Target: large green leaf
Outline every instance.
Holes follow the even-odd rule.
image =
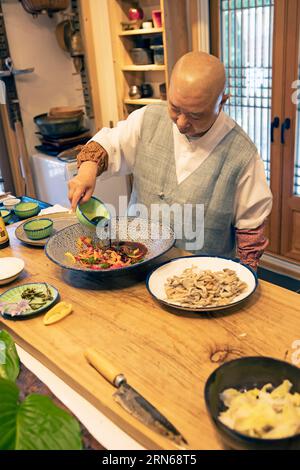
[[[75,419],[63,410],[59,408],[47,397],[33,394],[28,396],[21,404],[19,401],[19,391],[16,385],[12,382],[6,380],[0,379],[0,449],[34,450],[78,450],[82,449],[82,443],[79,424]]]
[[[14,382],[17,378],[20,370],[18,353],[17,353],[15,345],[10,335],[4,330],[0,330],[0,378],[8,379]]]
[[[10,450],[15,449],[16,433],[16,427],[17,425],[16,420],[18,409],[18,402],[19,390],[17,386],[12,382],[4,379],[0,379],[0,450],[5,450],[3,449]]]

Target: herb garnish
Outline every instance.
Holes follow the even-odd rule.
[[[42,307],[48,302],[52,300],[53,300],[53,296],[47,284],[45,283],[46,292],[44,292],[33,287],[29,287],[24,290],[21,295],[21,298],[28,301],[29,305],[32,310],[36,310]]]

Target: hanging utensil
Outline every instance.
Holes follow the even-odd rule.
[[[70,20],[71,19],[66,19],[61,22],[57,24],[55,33],[57,41],[62,50],[66,52],[70,52],[71,41],[72,31],[72,24]]]

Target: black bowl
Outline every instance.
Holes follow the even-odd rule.
[[[46,114],[40,114],[42,115],[35,116],[34,119],[35,124],[38,126],[40,133],[47,137],[65,137],[73,135],[81,132],[83,125],[84,117],[83,113],[76,116],[65,118],[58,118],[50,117]]]
[[[233,430],[222,423],[218,417],[220,412],[227,409],[221,400],[220,395],[225,389],[232,388],[239,390],[256,388],[262,388],[265,384],[270,383],[275,387],[279,386],[287,378],[293,385],[291,392],[300,392],[300,369],[286,362],[266,357],[245,357],[225,363],[211,374],[206,383],[205,388],[205,400],[207,408],[213,423],[218,433],[226,448],[241,450],[285,450],[283,449],[293,450],[300,449],[300,433],[287,438],[275,439],[271,439],[253,438]]]

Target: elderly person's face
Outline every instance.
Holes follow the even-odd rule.
[[[208,102],[204,103],[200,100],[183,97],[178,93],[174,92],[170,92],[169,97],[169,113],[171,118],[178,128],[181,133],[190,137],[201,136],[209,130],[219,115],[223,102],[221,96],[219,101],[212,104]]]
[[[175,67],[172,76],[169,91],[168,105],[170,117],[177,126],[180,132],[190,137],[200,136],[206,133],[212,126],[216,120],[228,96],[223,94],[224,86],[224,74],[223,67],[219,61],[208,54],[190,53],[183,57]]]

